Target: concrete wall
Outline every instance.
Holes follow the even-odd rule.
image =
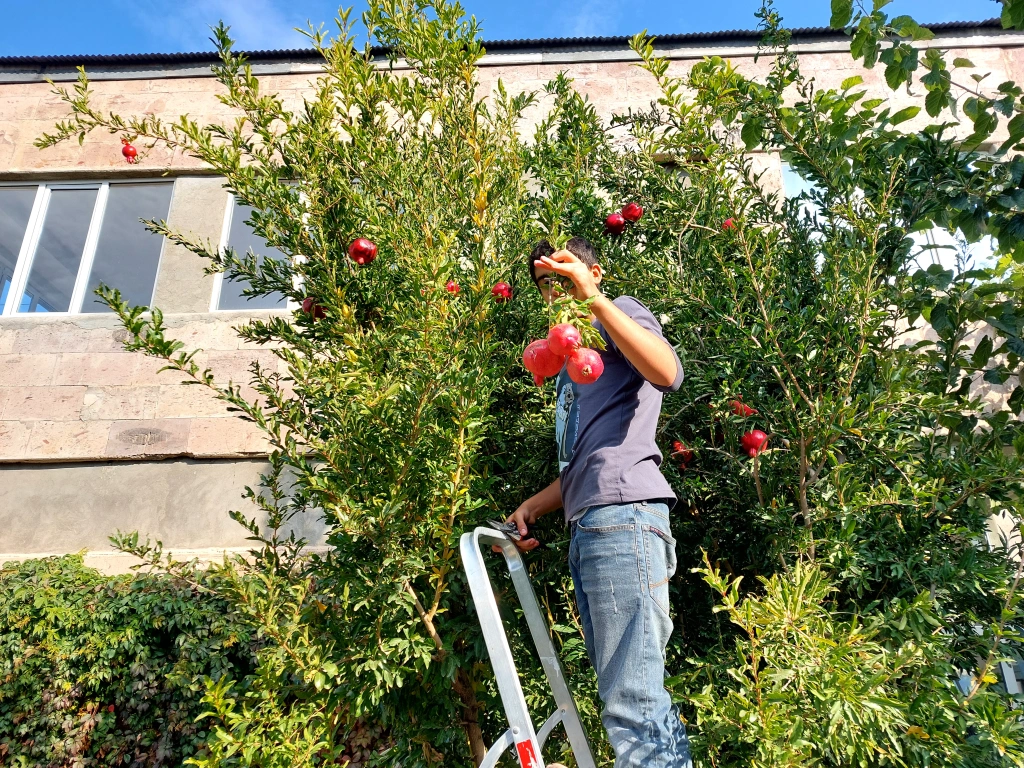
[[[102,315],[0,317],[0,558],[90,549],[94,561],[119,570],[126,562],[109,552],[107,537],[115,529],[137,529],[186,554],[245,546],[240,528],[228,519],[227,510],[240,507],[242,487],[255,482],[267,447],[260,432],[233,416],[202,387],[180,385],[174,373],[158,373],[159,362],[120,349],[124,335],[113,317]],[[44,76],[67,82],[76,76],[71,66],[37,69],[7,65],[0,67],[0,181],[115,180],[169,174],[176,182],[168,219],[172,227],[217,244],[230,198],[219,181],[193,159],[155,149],[134,167],[123,163],[118,137],[96,131],[80,146],[74,141],[46,151],[34,148],[33,141],[67,113]],[[624,45],[580,49],[561,44],[488,54],[482,62],[481,87],[489,92],[500,78],[511,92],[536,89],[564,70],[603,116],[649,105],[658,95],[653,79],[635,66],[636,58]],[[200,259],[183,248],[164,243],[153,302],[164,311],[171,335],[202,351],[197,361],[223,379],[246,384],[248,364],[276,365],[271,351],[242,344],[233,329],[254,313],[209,311],[213,282]],[[230,117],[217,98],[220,88],[201,65],[100,66],[94,74],[94,107],[127,115],[149,114],[172,120],[185,113],[201,123],[226,121]],[[973,60],[992,82],[1024,81],[1024,35],[993,30],[936,39],[936,44]],[[864,75],[866,87],[902,106],[910,97],[885,90],[881,68],[865,72],[850,59],[843,39],[797,43],[803,69],[822,87],[834,87],[854,73]],[[260,63],[253,65],[266,90],[279,93],[287,108],[299,108],[319,69],[308,61]],[[765,75],[771,63],[765,58],[755,63],[753,46],[702,42],[665,48],[678,75],[709,54],[728,57],[747,75]],[[780,182],[778,158],[765,156],[757,159]],[[528,123],[543,114],[544,102],[530,110]]]
[[[176,459],[167,461],[93,462],[5,466],[0,491],[0,524],[5,560],[89,550],[87,563],[109,572],[126,570],[135,559],[112,551],[108,537],[116,531],[139,531],[141,539],[159,540],[178,557],[219,558],[223,552],[244,552],[251,548],[244,529],[228,517],[228,510],[240,510],[248,517],[261,516],[255,505],[239,497],[244,486],[258,488],[261,473],[269,470],[266,462],[258,459],[209,461]],[[322,544],[324,529],[318,517],[313,514],[294,520],[291,530],[315,546]]]

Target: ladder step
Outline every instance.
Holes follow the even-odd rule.
[[[566,713],[565,709],[559,709],[552,713],[548,718],[537,733],[537,738],[542,750],[548,737],[556,725],[562,721]]]
[[[503,733],[501,737],[492,744],[478,768],[493,768],[501,756],[514,742],[513,734],[510,728]]]

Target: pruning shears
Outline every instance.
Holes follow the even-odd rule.
[[[511,539],[516,542],[520,541],[522,537],[516,524],[508,522],[501,522],[494,520],[488,520],[487,523],[493,528],[505,534]]]

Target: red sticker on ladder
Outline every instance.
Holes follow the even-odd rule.
[[[515,743],[519,759],[522,768],[540,768],[535,755],[532,741],[530,739]]]

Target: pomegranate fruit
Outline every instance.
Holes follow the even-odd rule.
[[[673,451],[671,455],[681,460],[683,466],[684,466],[694,459],[693,451],[680,441],[675,439],[672,444]]]
[[[377,247],[375,243],[365,238],[358,238],[349,245],[348,253],[351,259],[361,266],[369,265],[377,257]]]
[[[544,378],[558,375],[564,363],[564,356],[558,355],[551,351],[547,340],[540,339],[530,343],[526,348],[522,358],[524,366],[531,372]]]
[[[459,284],[452,280],[449,280],[445,287],[447,292],[451,294],[456,295],[460,293],[461,289]]]
[[[604,363],[599,353],[592,349],[584,347],[574,351],[567,359],[567,371],[571,380],[578,384],[591,384],[598,380],[604,371]]]
[[[729,405],[733,414],[737,416],[745,418],[759,413],[757,410],[743,403],[741,399],[737,399],[729,402]]]
[[[726,219],[722,224],[722,229],[728,231],[736,228],[736,224],[733,218],[729,217],[731,218]]]
[[[621,213],[622,216],[627,222],[634,223],[640,220],[644,212],[644,208],[634,202],[630,202],[622,208]]]
[[[568,323],[562,323],[551,328],[547,337],[547,345],[551,352],[562,357],[568,356],[582,346],[582,338],[580,332],[572,325]]]
[[[761,430],[755,429],[744,434],[741,438],[741,445],[750,457],[754,457],[760,453],[763,449],[768,440],[768,435]]]
[[[122,139],[122,154],[130,165],[138,162],[137,151],[135,147],[126,139]]]
[[[541,374],[535,373],[533,377],[534,382],[536,386],[541,387],[543,386],[545,379]]]
[[[326,311],[319,305],[318,305],[313,297],[307,297],[303,299],[302,306],[302,311],[307,314],[311,314],[314,319],[321,319],[326,317]]]
[[[491,293],[495,301],[502,303],[512,298],[512,288],[506,283],[501,281],[492,286]]]
[[[624,230],[627,222],[621,213],[616,212],[609,215],[605,221],[605,231],[613,235],[620,235]]]

